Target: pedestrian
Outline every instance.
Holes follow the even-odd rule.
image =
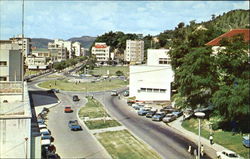
[[[51,85],[50,83],[50,87],[51,89]]]
[[[191,148],[192,150],[191,145],[189,145],[188,150],[189,153],[191,153]]]
[[[202,144],[201,146],[201,151],[200,149],[201,155],[202,156],[204,156],[204,148]]]
[[[194,155],[195,159],[199,156],[197,156],[197,151],[198,150],[194,149]]]
[[[213,143],[213,137],[214,136],[210,135],[209,139],[210,141],[211,146]]]

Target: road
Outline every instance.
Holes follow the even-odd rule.
[[[107,92],[105,95],[96,95],[95,97],[104,104],[109,113],[125,126],[135,135],[151,146],[153,148],[164,158],[172,159],[193,158],[187,151],[189,145],[192,145],[192,147],[196,147],[195,144],[189,141],[184,137],[178,134],[168,126],[161,122],[153,122],[150,118],[142,117],[137,115],[133,108],[129,107],[124,100],[119,100],[117,97],[111,96]]]

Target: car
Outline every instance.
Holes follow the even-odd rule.
[[[82,130],[81,126],[79,125],[77,120],[70,120],[68,123],[68,128],[69,126],[70,130],[74,131],[78,130]]]
[[[172,121],[176,119],[177,118],[174,114],[170,113],[166,115],[162,120],[163,122],[167,123]]]
[[[160,109],[161,112],[170,113],[175,111],[177,110],[171,107],[173,106],[165,106],[167,107],[162,107],[164,108]]]
[[[131,105],[133,106],[132,107],[136,110],[141,110],[139,109],[143,108],[143,106],[136,103],[135,103]]]
[[[51,89],[51,91],[55,93],[59,93],[60,92],[59,89]]]
[[[70,106],[66,106],[64,109],[65,114],[66,113],[70,113],[73,112],[73,111]]]
[[[165,113],[163,112],[156,112],[155,115],[152,116],[152,120],[155,121],[160,121],[165,117]]]
[[[39,129],[46,128],[47,128],[47,125],[43,123],[39,124],[38,125]]]
[[[50,135],[50,131],[46,128],[42,128],[41,130],[40,128],[40,134],[43,135]]]
[[[150,110],[146,115],[147,118],[152,118],[152,116],[157,112],[155,111]]]
[[[129,97],[129,91],[127,90],[122,94],[127,97],[128,95]]]
[[[141,108],[137,113],[139,114],[137,115],[144,116],[150,111],[150,108]]]
[[[247,147],[245,148],[250,148],[250,137],[248,136],[244,136],[243,139],[242,144],[243,142],[243,146]]]
[[[216,152],[217,158],[222,159],[240,159],[243,157],[241,157],[236,153],[232,151],[228,150],[224,150],[222,151]]]
[[[176,117],[180,117],[183,113],[182,111],[175,111],[170,114],[172,114],[176,116]]]
[[[80,100],[78,96],[76,95],[73,96],[73,101],[79,101]]]
[[[46,122],[42,119],[37,119],[37,123],[40,124],[44,124]]]
[[[41,140],[48,140],[52,141],[52,136],[50,135],[43,135],[42,133],[41,138]]]
[[[112,90],[111,92],[111,96],[118,96],[118,94],[116,90]]]

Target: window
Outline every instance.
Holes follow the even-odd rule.
[[[7,77],[1,76],[0,77],[0,81],[7,81]]]
[[[166,91],[166,89],[160,89],[160,93],[165,93]]]
[[[141,88],[141,92],[146,92],[146,88]]]
[[[0,61],[0,66],[7,66],[7,61]]]
[[[152,92],[152,88],[147,88],[147,92]]]
[[[159,89],[153,89],[153,92],[158,93],[159,93]]]
[[[159,64],[171,64],[171,59],[169,58],[159,58]]]

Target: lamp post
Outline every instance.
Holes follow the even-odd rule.
[[[200,149],[201,145],[200,138],[200,130],[201,132],[200,128],[201,130],[200,118],[203,118],[205,115],[205,113],[201,112],[196,112],[195,115],[196,116],[198,117],[199,124],[199,128],[198,135],[199,133],[198,146],[198,159],[200,159]]]

